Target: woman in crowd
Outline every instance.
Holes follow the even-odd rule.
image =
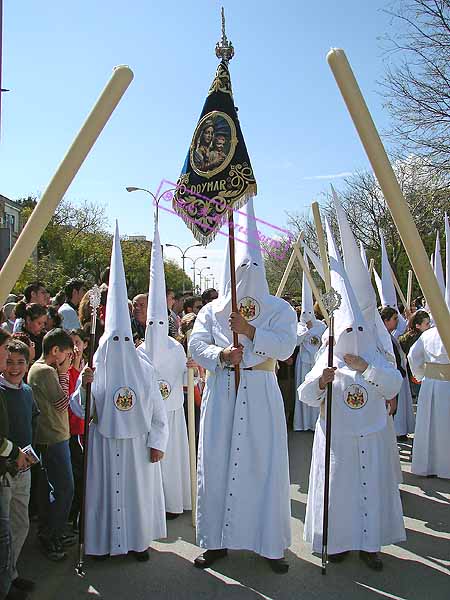
[[[398,341],[392,333],[398,328],[399,314],[395,308],[389,307],[385,307],[380,311],[380,315],[385,326],[391,336],[397,367],[403,378],[402,386],[398,395],[397,409],[394,415],[394,424],[398,441],[407,441],[407,433],[414,433],[415,425],[415,419],[412,404],[412,398],[407,375],[406,357]]]
[[[38,359],[42,354],[42,341],[45,334],[45,330],[47,323],[47,308],[37,303],[27,304],[23,302],[19,302],[16,307],[16,318],[22,318],[23,320],[19,331],[27,334],[31,342],[33,342],[35,347],[35,358]]]
[[[399,342],[402,349],[406,356],[407,356],[411,348],[423,333],[431,327],[429,314],[425,310],[421,309],[412,314],[408,322],[408,326],[407,330],[403,335],[399,337]],[[407,362],[407,369],[410,382],[411,392],[413,399],[417,399],[420,389],[420,382],[415,379],[411,372],[409,362]]]
[[[12,334],[13,330],[15,319],[15,314],[16,302],[9,302],[3,306],[2,310],[4,317],[5,321],[2,323],[1,328]]]

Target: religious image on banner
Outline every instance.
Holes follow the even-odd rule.
[[[173,200],[173,208],[183,219],[197,240],[206,245],[213,240],[217,232],[226,220],[228,208],[241,208],[248,199],[256,195],[257,189],[256,183],[234,104],[229,71],[227,63],[223,60],[219,65],[194,133],[182,172],[178,180]]]

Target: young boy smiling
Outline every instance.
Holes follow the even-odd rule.
[[[22,342],[13,339],[7,343],[8,356],[6,362],[6,368],[0,378],[0,388],[6,401],[9,424],[9,439],[20,448],[24,448],[32,443],[33,421],[37,416],[39,412],[34,402],[31,387],[22,382],[27,372],[29,363],[29,348]],[[13,586],[24,591],[31,591],[34,587],[34,582],[18,577],[17,568],[17,561],[29,530],[29,523],[28,508],[30,495],[31,477],[31,472],[28,470],[23,472],[18,472],[15,477],[9,477],[10,486],[6,489],[11,530],[12,544],[12,550]]]

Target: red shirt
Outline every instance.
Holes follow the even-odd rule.
[[[69,426],[71,435],[84,435],[84,419],[78,417],[73,413],[69,406],[68,410],[69,414]],[[69,397],[75,391],[76,385],[80,372],[73,366],[71,366],[68,372],[69,378]]]

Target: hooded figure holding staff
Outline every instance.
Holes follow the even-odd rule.
[[[132,552],[139,561],[149,560],[148,548],[152,540],[166,536],[165,508],[160,463],[167,445],[168,433],[167,415],[153,367],[139,355],[133,343],[126,285],[118,228],[116,224],[112,253],[105,321],[105,329],[94,357],[94,379],[92,387],[91,423],[89,429],[89,454],[87,474],[87,496],[85,510],[85,554],[104,557]],[[80,380],[71,402],[72,411],[83,404],[84,390]]]
[[[282,398],[275,375],[275,361],[290,358],[296,344],[296,313],[288,303],[269,294],[251,199],[239,213],[238,225],[243,227],[245,242],[236,240],[236,282],[238,313],[232,313],[230,271],[225,269],[228,279],[222,286],[222,296],[203,307],[197,317],[189,344],[193,359],[208,370],[202,402],[199,440],[198,465],[197,543],[206,550],[195,562],[196,567],[205,568],[227,555],[227,549],[243,549],[255,552],[266,558],[273,571],[284,574],[289,569],[283,554],[291,543],[289,478],[286,423]],[[234,375],[235,365],[240,365],[240,384],[236,394]],[[239,346],[232,345],[233,332],[239,334]]]
[[[383,565],[378,553],[381,546],[405,540],[405,533],[397,474],[392,457],[392,430],[388,427],[386,402],[397,394],[401,385],[401,378],[377,332],[374,307],[367,306],[364,317],[327,222],[327,233],[330,262],[331,287],[342,296],[341,306],[334,313],[335,327],[334,367],[327,367],[327,352],[323,351],[298,391],[300,400],[312,406],[321,406],[321,415],[316,426],[310,476],[304,535],[306,541],[311,543],[315,552],[321,552],[322,540],[325,438],[325,413],[324,406],[327,384],[332,381],[333,387],[330,489],[329,498],[328,553],[329,562],[340,562],[353,550],[359,550],[361,559],[372,569],[381,570]],[[355,252],[360,262],[359,277],[367,276],[364,288],[369,289],[369,278],[355,243]]]

